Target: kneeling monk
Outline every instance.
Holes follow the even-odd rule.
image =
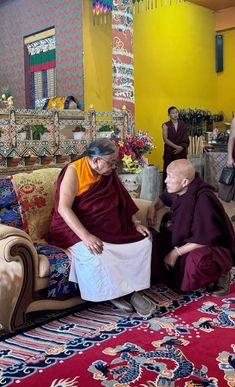
[[[71,163],[63,169],[58,178],[55,201],[55,206],[50,227],[51,242],[57,246],[67,248],[72,258],[70,274],[70,280],[78,283],[82,299],[90,301],[102,301],[111,300],[114,305],[129,311],[134,309],[142,316],[150,316],[155,309],[155,305],[147,298],[136,292],[150,286],[151,253],[152,247],[151,235],[147,227],[141,224],[135,215],[138,209],[119,179],[115,172],[115,166],[118,156],[118,150],[113,141],[101,137],[91,143],[82,157]],[[128,302],[121,297],[129,294]]]
[[[235,259],[235,234],[231,223],[222,205],[213,192],[212,188],[203,181],[196,172],[190,160],[180,159],[170,163],[167,169],[166,186],[166,190],[153,202],[148,211],[147,217],[150,225],[156,221],[156,214],[159,209],[165,206],[171,208],[172,214],[172,218],[166,227],[162,228],[157,238],[158,256],[159,261],[165,263],[162,266],[162,276],[159,280],[165,279],[168,285],[184,291],[188,291],[197,289],[208,286],[213,284],[214,288],[213,294],[218,296],[227,294],[229,291],[230,279],[230,270]]]

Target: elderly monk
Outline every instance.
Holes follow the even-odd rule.
[[[162,128],[162,136],[164,143],[163,166],[163,181],[165,182],[167,166],[173,161],[178,159],[187,158],[188,149],[189,143],[189,138],[187,128],[185,124],[182,120],[179,120],[179,110],[174,106],[170,106],[168,110],[169,121],[163,123]]]
[[[157,238],[159,260],[164,263],[165,269],[161,273],[168,282],[168,285],[184,291],[190,291],[214,284],[213,294],[218,296],[227,294],[229,291],[230,279],[230,270],[233,264],[235,257],[235,236],[232,225],[220,202],[213,192],[211,187],[204,182],[195,171],[194,167],[189,160],[183,159],[171,162],[167,169],[166,189],[152,204],[148,211],[147,217],[150,225],[156,221],[156,214],[159,209],[165,206],[170,207],[172,212],[172,220],[166,224],[165,228],[161,230]]]
[[[118,156],[118,150],[112,140],[101,138],[92,142],[87,148],[85,153],[78,160],[71,163],[63,169],[58,178],[55,199],[55,206],[50,227],[50,238],[52,243],[68,250],[72,258],[70,274],[70,280],[79,284],[81,296],[84,300],[99,302],[109,300],[117,307],[130,311],[134,308],[138,314],[145,317],[150,316],[155,309],[155,305],[146,297],[137,292],[149,287],[150,283],[151,254],[152,244],[150,231],[136,218],[137,207],[115,173],[115,166]],[[124,295],[129,295],[128,300],[124,299]]]

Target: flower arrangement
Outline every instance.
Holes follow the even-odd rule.
[[[1,95],[0,96],[0,101],[4,107],[9,107],[13,106],[14,102],[13,100],[13,96],[12,96],[8,87],[1,87],[0,90]]]
[[[116,138],[115,141],[119,149],[119,157],[122,162],[122,169],[126,172],[138,172],[142,169],[139,168],[142,167],[146,164],[146,159],[144,158],[144,154],[149,153],[154,149],[153,138],[146,132],[142,131],[138,131],[133,135],[126,135],[125,139]]]

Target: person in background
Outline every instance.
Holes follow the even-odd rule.
[[[235,259],[235,234],[231,223],[222,205],[213,192],[212,188],[204,182],[196,172],[191,162],[185,158],[171,162],[167,168],[166,189],[151,205],[148,210],[147,219],[150,225],[156,222],[157,211],[165,206],[170,208],[172,212],[172,218],[160,232],[157,237],[157,259],[162,268],[158,270],[162,277],[160,281],[164,279],[169,286],[181,291],[191,291],[212,285],[213,295],[222,296],[229,293],[230,279],[230,270]]]
[[[229,139],[228,144],[227,153],[228,151],[227,164],[229,166],[234,166],[235,168],[235,118],[234,116],[231,123]],[[232,221],[235,222],[235,213],[231,218]],[[235,197],[232,199],[235,200]]]
[[[162,135],[164,143],[163,164],[163,187],[165,187],[166,171],[168,165],[173,161],[179,159],[187,158],[188,149],[189,145],[189,137],[186,125],[182,120],[179,120],[179,110],[174,106],[168,107],[168,115],[170,119],[162,125]]]
[[[150,316],[155,309],[155,305],[149,299],[137,292],[150,287],[150,276],[152,243],[150,231],[136,218],[137,207],[115,173],[115,164],[118,158],[118,150],[113,141],[103,138],[99,138],[90,143],[82,157],[66,166],[61,172],[58,178],[55,197],[55,206],[50,227],[50,240],[55,245],[67,249],[71,258],[70,280],[78,283],[82,299],[95,302],[110,300],[116,307],[130,312],[134,310],[141,316],[146,317]],[[122,297],[128,295],[128,300]]]

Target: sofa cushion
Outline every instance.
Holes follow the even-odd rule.
[[[15,190],[11,181],[11,177],[2,177],[4,178],[0,178],[0,222],[9,226],[10,226],[18,228],[23,229],[23,226],[19,207],[17,199]]]
[[[20,209],[24,229],[31,237],[34,240],[42,239],[47,235],[53,207],[54,200],[55,182],[61,169],[59,168],[49,168],[45,169],[41,169],[28,173],[19,173],[12,176],[12,183],[15,189]]]
[[[66,295],[73,295],[78,294],[78,289],[77,284],[69,281],[70,261],[68,257],[65,252],[61,249],[47,244],[41,243],[34,243],[35,247],[39,255],[43,255],[47,257],[49,261],[49,279],[48,298],[62,297]]]

